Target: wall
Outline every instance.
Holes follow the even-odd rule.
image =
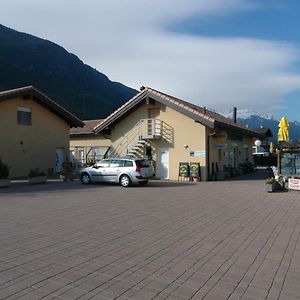
[[[74,162],[78,168],[82,167],[84,164],[93,162],[97,160],[103,159],[104,154],[105,154],[107,149],[111,144],[111,140],[101,134],[93,135],[95,134],[87,134],[83,135],[70,135],[70,150],[73,156],[72,158]],[[94,156],[93,147],[94,149],[97,147],[104,147],[98,154],[98,156]]]
[[[242,141],[230,140],[228,137],[230,136],[230,132],[226,131],[214,131],[210,129],[207,134],[215,133],[209,138],[210,142],[210,161],[215,163],[220,162],[224,166],[232,165],[233,148],[235,147],[237,152],[237,156],[236,167],[238,167],[241,163],[245,162],[244,148],[248,148],[248,161],[253,162],[252,150],[253,142],[253,137],[242,135]],[[219,159],[221,155],[221,160]]]
[[[125,140],[126,134],[132,130],[139,120],[148,118],[148,109],[160,108],[160,114],[156,118],[162,120],[173,129],[173,135],[171,140],[170,138],[155,140],[151,140],[150,143],[154,149],[153,158],[156,162],[156,173],[159,178],[160,176],[159,165],[161,149],[169,149],[169,179],[174,180],[178,180],[178,174],[179,162],[200,162],[201,167],[202,179],[206,181],[206,157],[204,153],[206,150],[205,136],[206,132],[205,126],[201,125],[190,118],[170,108],[159,103],[153,104],[144,104],[129,115],[116,124],[112,130],[111,135],[112,146],[116,149],[118,149],[119,145]],[[196,157],[190,156],[190,151],[198,151],[198,153],[202,152],[202,157]],[[125,155],[123,151],[121,155]],[[189,147],[184,147],[185,145]]]
[[[37,168],[47,174],[50,168],[55,171],[56,159],[56,148],[63,148],[65,157],[69,155],[69,125],[63,120],[36,102],[31,100],[25,100],[18,98],[0,102],[0,156],[3,162],[7,163],[10,167],[10,177],[27,177],[31,168]],[[27,107],[31,108],[32,114],[32,126],[17,125],[17,107]]]
[[[111,143],[110,139],[107,138],[100,134],[96,135],[81,135],[83,136],[75,135],[71,135],[70,138],[70,149],[71,149],[75,147],[86,147],[105,146],[109,146],[112,144]]]

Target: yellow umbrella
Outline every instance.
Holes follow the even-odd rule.
[[[289,139],[289,124],[286,118],[284,117],[282,117],[278,126],[279,127],[278,134],[278,141],[288,141]]]

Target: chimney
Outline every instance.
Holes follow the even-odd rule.
[[[206,107],[204,105],[203,109],[203,113],[206,114]]]
[[[233,107],[233,122],[236,123],[237,123],[237,108],[235,107]]]

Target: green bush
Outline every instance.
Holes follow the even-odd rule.
[[[47,175],[43,172],[39,171],[39,169],[37,168],[35,169],[31,169],[28,175],[28,177],[36,177],[41,176],[45,176]]]
[[[7,164],[6,166],[6,164],[2,162],[1,157],[0,159],[0,179],[7,179],[9,175],[9,168]]]
[[[277,159],[276,155],[271,155],[267,157],[268,156],[258,156],[254,155],[253,157],[253,161],[255,165],[260,166],[277,166]]]

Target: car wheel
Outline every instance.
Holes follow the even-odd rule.
[[[128,175],[122,175],[120,178],[120,182],[121,186],[126,187],[130,186],[131,184],[131,180]]]
[[[82,184],[89,184],[91,183],[91,179],[88,173],[83,173],[81,176],[81,180]]]
[[[144,181],[138,183],[142,186],[145,186],[148,182],[148,180]]]

